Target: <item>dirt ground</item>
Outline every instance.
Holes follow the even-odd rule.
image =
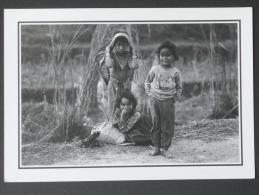
[[[67,143],[46,143],[38,145],[24,145],[22,148],[22,165],[27,166],[102,166],[153,165],[178,165],[199,164],[203,163],[216,164],[221,163],[225,164],[240,163],[240,141],[238,123],[238,119],[222,119],[220,120],[203,120],[198,122],[194,122],[176,127],[175,136],[173,140],[172,145],[169,149],[169,157],[158,156],[152,157],[147,154],[152,150],[149,146],[119,146],[104,144],[98,147],[88,148],[81,148],[77,146],[75,142]]]

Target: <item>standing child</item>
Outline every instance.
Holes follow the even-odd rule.
[[[152,120],[152,127],[151,132],[152,142],[155,149],[149,154],[153,156],[163,154],[161,155],[166,155],[166,152],[171,144],[172,138],[174,134],[175,116],[175,109],[174,104],[176,99],[179,99],[182,91],[182,84],[180,71],[175,67],[175,62],[178,58],[176,51],[176,46],[169,41],[164,41],[158,48],[158,53],[159,65],[153,66],[147,76],[145,83],[145,90],[149,97],[150,101],[150,108]]]

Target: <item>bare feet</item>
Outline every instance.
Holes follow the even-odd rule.
[[[153,151],[150,153],[148,154],[151,156],[156,156],[161,154],[161,152],[159,148],[158,147],[154,147]]]
[[[100,132],[95,132],[80,142],[82,143],[81,147],[85,146],[84,147],[86,148],[89,147],[93,147],[99,145],[96,143],[98,143],[96,139],[98,136],[99,138]]]
[[[166,158],[173,158],[172,153],[171,154],[168,150],[164,149],[161,149],[161,155],[165,157]]]

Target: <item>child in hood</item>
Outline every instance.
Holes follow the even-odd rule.
[[[115,110],[115,104],[116,100],[120,97],[121,92],[126,90],[130,91],[133,78],[136,70],[139,66],[139,61],[133,53],[134,53],[131,42],[128,35],[122,32],[118,32],[120,33],[116,33],[111,42],[106,48],[105,55],[101,62],[100,70],[100,74],[108,88],[108,114],[110,122],[114,118]]]

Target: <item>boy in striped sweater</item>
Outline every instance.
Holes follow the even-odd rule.
[[[176,51],[176,46],[169,41],[165,41],[160,45],[158,49],[158,53],[159,65],[153,66],[150,71],[145,81],[145,90],[149,97],[150,103],[150,108],[152,120],[152,126],[151,133],[152,141],[154,148],[150,155],[154,156],[162,154],[162,155],[166,156],[166,152],[171,144],[172,138],[174,134],[175,118],[175,108],[174,104],[176,99],[179,99],[182,91],[182,83],[180,71],[175,67],[175,63],[178,58]]]

